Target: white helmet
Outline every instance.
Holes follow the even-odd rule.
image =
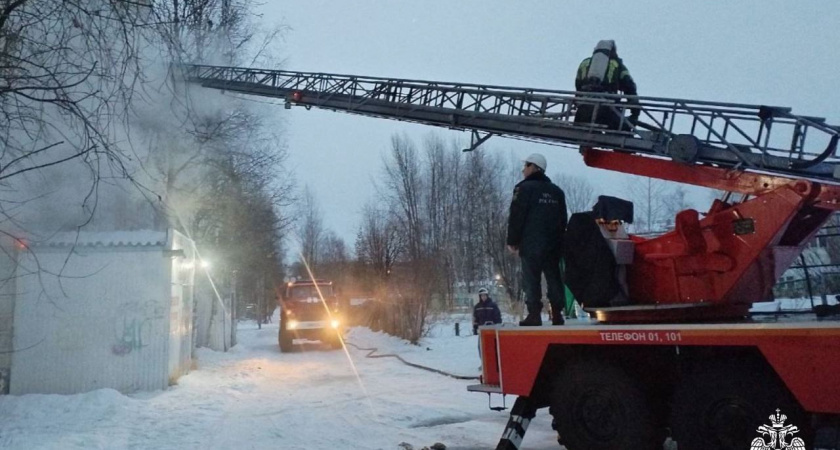
[[[485,288],[481,288],[478,290],[478,294],[480,295],[485,294],[485,295],[489,295],[489,291]]]
[[[533,153],[526,158],[524,162],[533,164],[540,168],[544,172],[547,168],[547,163],[545,157],[541,154],[537,153]]]

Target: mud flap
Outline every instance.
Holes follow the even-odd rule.
[[[496,450],[518,450],[520,446],[531,421],[535,416],[536,412],[536,408],[529,398],[519,396],[515,402],[511,410],[510,417],[501,439],[497,445]]]

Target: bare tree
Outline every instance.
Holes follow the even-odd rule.
[[[572,175],[567,173],[558,173],[553,177],[554,182],[564,191],[568,213],[572,214],[591,210],[597,200],[597,196],[592,185],[584,177]]]
[[[367,274],[371,279],[378,280],[374,288],[377,289],[383,285],[391,273],[397,261],[402,255],[405,249],[405,242],[396,222],[388,212],[379,208],[372,203],[368,203],[362,210],[361,225],[356,238],[355,248],[357,260],[367,268]]]
[[[352,270],[352,261],[345,242],[331,230],[324,231],[317,259],[319,262],[317,277],[329,280],[335,282],[342,289],[346,288],[350,283],[350,277]]]
[[[451,307],[454,296],[454,290],[456,275],[458,240],[454,237],[459,218],[457,200],[460,194],[459,179],[463,166],[461,154],[453,144],[447,144],[439,135],[429,134],[425,141],[425,177],[423,205],[426,235],[424,238],[429,256],[432,260],[437,261],[435,279],[428,282],[435,284],[435,289],[447,307]]]
[[[409,258],[416,260],[423,258],[423,223],[421,215],[422,189],[423,182],[419,156],[415,146],[408,137],[395,135],[391,141],[391,149],[388,157],[383,160],[385,193],[394,209],[394,213],[405,233],[407,240],[407,250]]]
[[[304,191],[299,208],[298,216],[299,220],[297,227],[297,234],[301,249],[301,254],[302,262],[308,265],[310,269],[313,273],[317,272],[320,262],[319,258],[323,241],[325,231],[323,223],[323,216],[319,206],[311,190],[307,186]]]
[[[77,185],[84,179],[88,187],[77,190],[79,194],[75,200],[89,216],[74,225],[85,224],[96,209],[99,181],[104,178],[126,177],[130,174],[126,166],[129,156],[117,145],[119,130],[127,120],[136,82],[142,75],[143,67],[139,55],[147,43],[143,30],[149,25],[149,7],[140,3],[110,2],[99,0],[64,1],[56,0],[6,0],[0,4],[0,148],[0,186],[6,189],[28,193],[21,196],[0,200],[0,213],[11,219],[7,211],[40,189],[39,176],[45,169],[73,166]]]
[[[633,227],[636,232],[645,233],[664,231],[668,219],[667,214],[667,210],[665,202],[668,191],[668,187],[665,181],[647,177],[632,177],[632,180],[627,183],[627,189],[634,204],[634,211],[635,215],[634,220]]]
[[[497,175],[492,193],[488,202],[488,214],[487,219],[484,223],[485,245],[485,251],[492,264],[495,274],[499,275],[499,282],[503,286],[509,301],[509,307],[521,305],[522,296],[521,277],[521,266],[518,257],[510,253],[506,247],[507,228],[510,204],[514,185],[520,180],[518,160],[511,155],[506,161],[499,157],[497,165]]]

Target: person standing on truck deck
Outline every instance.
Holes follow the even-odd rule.
[[[575,87],[577,91],[584,92],[616,94],[620,91],[627,96],[628,104],[638,105],[636,85],[622,59],[618,57],[615,43],[611,40],[601,40],[596,46],[592,56],[583,60],[579,66],[575,81]],[[574,123],[593,123],[605,125],[610,129],[617,130],[621,127],[625,131],[629,131],[637,123],[640,113],[640,108],[628,107],[631,112],[629,119],[624,119],[622,109],[614,107],[611,103],[600,103],[596,110],[595,104],[578,104]],[[621,101],[617,98],[616,103]]]
[[[500,310],[496,303],[489,297],[489,291],[485,288],[481,288],[478,292],[479,300],[474,307],[473,316],[473,335],[477,334],[478,327],[482,325],[495,324],[499,324],[502,322]]]
[[[545,175],[546,161],[543,155],[536,153],[525,158],[522,173],[524,178],[514,189],[510,210],[506,242],[510,251],[519,253],[521,262],[523,287],[525,292],[528,315],[520,322],[520,326],[541,326],[542,322],[540,314],[542,309],[542,298],[541,275],[545,275],[547,286],[547,294],[551,307],[552,325],[562,325],[564,321],[562,314],[565,304],[565,291],[559,266],[563,251],[564,234],[567,223],[567,212],[564,192]]]

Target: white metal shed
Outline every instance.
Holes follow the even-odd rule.
[[[124,392],[165,388],[190,369],[193,344],[195,250],[193,242],[173,229],[166,232],[153,231],[60,233],[41,243],[31,243],[17,255],[13,331],[13,349],[8,392],[12,394],[41,393],[71,394],[102,388],[111,388]]]

